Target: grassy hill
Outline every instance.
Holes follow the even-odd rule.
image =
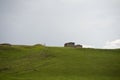
[[[17,46],[13,45],[15,46],[0,46],[0,80],[120,80],[120,49],[109,50],[101,49],[88,49],[70,48],[58,47],[54,47],[34,46]]]

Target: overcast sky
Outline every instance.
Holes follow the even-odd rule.
[[[65,42],[76,42],[76,44],[82,44],[86,46],[92,46],[98,48],[107,47],[112,45],[109,43],[114,43],[114,41],[117,41],[117,47],[119,47],[120,49],[120,0],[0,0],[0,43],[4,43],[21,44],[33,44],[40,43],[45,44],[49,46],[63,46]]]

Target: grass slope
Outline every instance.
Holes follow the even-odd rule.
[[[105,50],[95,49],[82,49],[74,48],[52,47],[34,46],[0,46],[0,80],[120,80],[120,49],[112,50]]]

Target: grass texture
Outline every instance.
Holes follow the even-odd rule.
[[[120,49],[96,49],[78,48],[72,48],[58,47],[54,47],[34,46],[21,46],[16,45],[12,46],[0,46],[0,80],[120,80]]]

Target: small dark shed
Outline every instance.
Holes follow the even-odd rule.
[[[69,47],[78,48],[82,48],[83,46],[79,44],[75,45],[75,43],[73,42],[67,42],[69,43],[65,43],[64,46],[65,47]]]
[[[64,46],[65,47],[74,47],[75,45],[75,43],[73,42],[67,42],[69,43],[65,43]]]

